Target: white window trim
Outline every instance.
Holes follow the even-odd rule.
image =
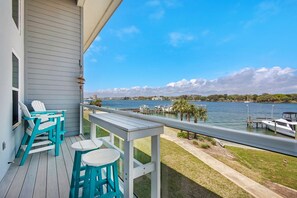
[[[18,31],[20,35],[21,33],[21,18],[22,20],[21,15],[21,0],[18,0],[18,25],[16,24],[13,18],[13,16],[11,16],[13,23]],[[12,7],[11,11],[13,9]]]
[[[12,86],[12,90],[10,91],[17,91],[18,93],[18,102],[20,99],[20,59],[18,55],[14,49],[12,49],[12,54],[17,57],[19,65],[18,63],[18,68],[19,66],[18,71],[19,69],[18,73],[18,88]],[[17,128],[21,123],[21,112],[19,106],[18,107],[18,122],[16,122],[13,126],[12,124],[12,128],[13,130]],[[12,67],[13,69],[13,64]]]

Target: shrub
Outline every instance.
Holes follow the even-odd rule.
[[[210,145],[206,144],[207,143],[202,143],[200,147],[204,149],[206,149],[210,148]]]
[[[188,137],[186,132],[178,132],[177,135],[177,137],[182,138],[187,138]]]
[[[193,145],[199,146],[199,143],[197,141],[193,141]]]
[[[200,135],[198,135],[197,138],[198,140],[203,142],[204,141],[204,137]]]
[[[213,139],[211,137],[205,136],[205,140],[209,141],[210,143]]]
[[[210,142],[211,142],[212,145],[216,146],[216,141],[212,138]]]

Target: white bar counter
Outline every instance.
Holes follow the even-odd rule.
[[[151,173],[151,197],[156,198],[160,198],[160,191],[161,187],[160,172],[161,165],[160,164],[160,134],[164,133],[164,125],[159,123],[148,121],[126,116],[121,115],[113,113],[101,113],[97,114],[90,114],[89,118],[91,122],[91,133],[90,135],[91,139],[96,138],[96,125],[97,125],[105,129],[118,136],[124,140],[124,197],[127,198],[133,197],[133,180],[136,178],[146,174]],[[151,162],[139,167],[134,168],[133,163],[133,141],[136,139],[145,138],[146,137],[151,137],[151,149],[152,147],[151,156]],[[111,142],[113,141],[113,137],[111,135]]]

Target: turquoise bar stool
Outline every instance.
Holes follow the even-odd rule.
[[[69,197],[72,198],[78,198],[79,196],[79,188],[83,186],[84,176],[80,173],[86,169],[86,167],[82,165],[82,155],[91,151],[98,149],[102,146],[102,141],[95,139],[93,140],[84,140],[73,143],[71,146],[75,151],[74,161],[73,166],[71,182],[70,189]]]
[[[120,152],[114,149],[102,149],[96,150],[83,155],[82,160],[86,165],[86,169],[85,178],[83,186],[83,198],[92,198],[94,197],[107,198],[115,197],[120,198],[121,194],[119,187],[117,161],[120,157]]]

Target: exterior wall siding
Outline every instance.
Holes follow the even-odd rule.
[[[1,67],[0,77],[1,81],[0,86],[0,115],[1,113],[0,126],[0,182],[9,167],[9,162],[13,162],[22,137],[24,133],[24,129],[22,124],[13,129],[12,126],[12,110],[13,112],[12,103],[12,89],[13,75],[12,56],[12,52],[16,55],[19,61],[19,90],[18,99],[22,101],[24,100],[24,30],[24,0],[19,1],[20,9],[18,22],[19,24],[19,30],[17,27],[12,17],[12,0],[7,0],[3,1],[0,1],[0,45],[1,43],[0,52],[0,69]],[[1,191],[1,185],[0,187],[0,193]]]
[[[79,105],[81,98],[79,86],[77,82],[77,78],[80,74],[80,67],[79,62],[82,53],[81,46],[81,10],[76,4],[76,0],[26,0],[25,11],[25,102],[29,107],[32,100],[39,100],[45,103],[47,109],[66,109],[66,129],[68,134],[79,134]]]

